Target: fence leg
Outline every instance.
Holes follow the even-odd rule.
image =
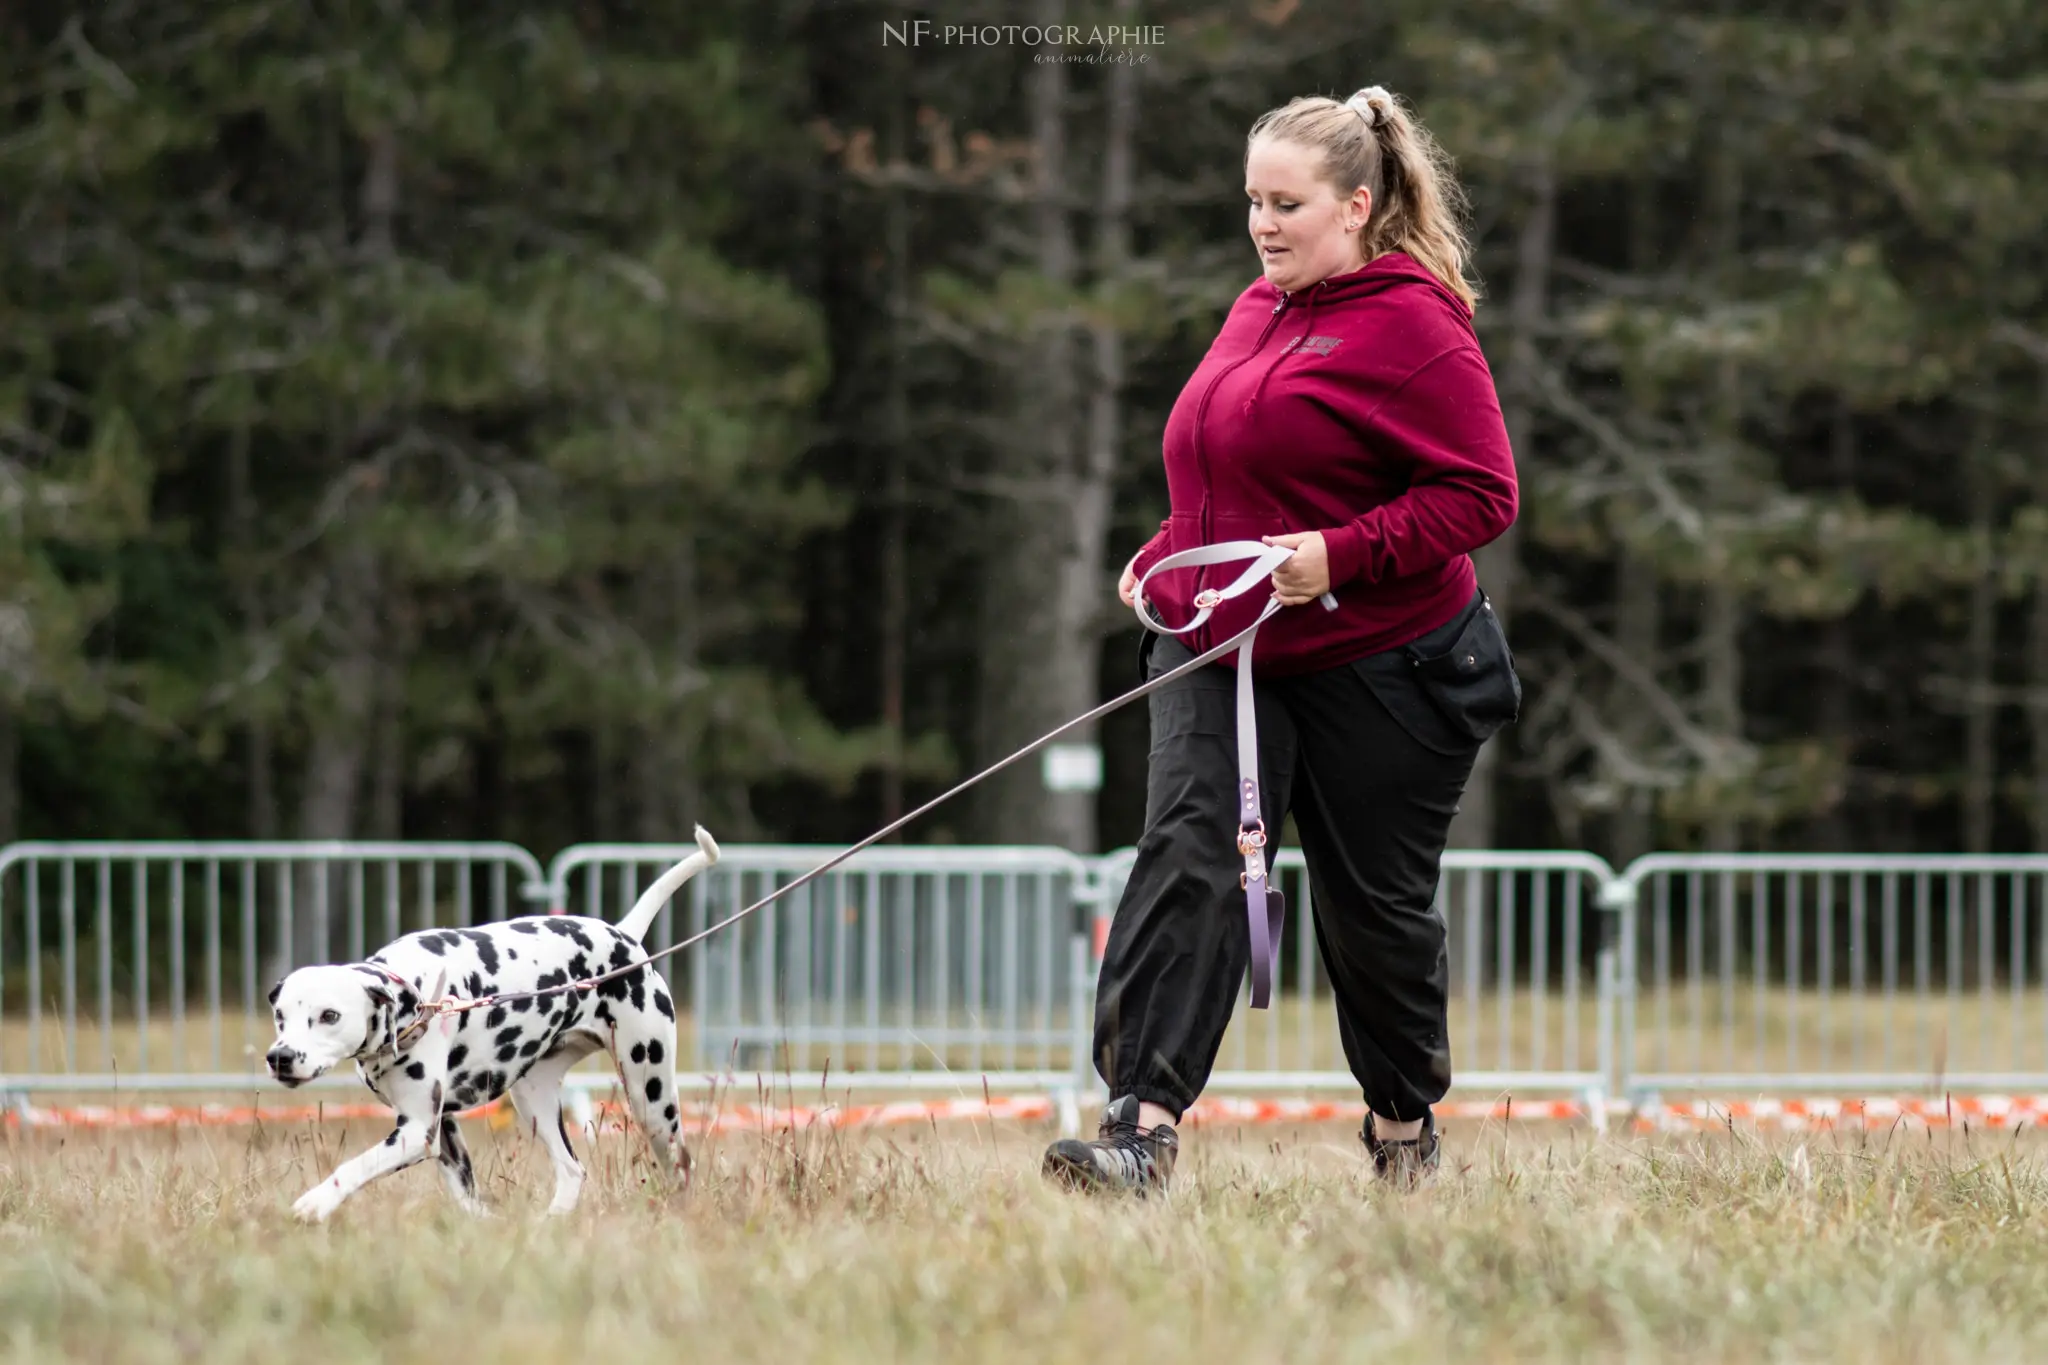
[[[1089,1060],[1092,1043],[1092,1000],[1094,977],[1091,968],[1091,946],[1089,932],[1075,932],[1070,939],[1070,1068],[1073,1082],[1054,1096],[1061,1137],[1075,1137],[1081,1134],[1080,1097],[1091,1088],[1092,1075]]]
[[[1634,974],[1633,944],[1637,902],[1635,883],[1621,878],[1599,886],[1596,900],[1600,911],[1600,942],[1597,963],[1598,1035],[1598,1068],[1603,1102],[1626,1095],[1630,1087],[1634,1048],[1632,999]]]

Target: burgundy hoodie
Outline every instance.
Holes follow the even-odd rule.
[[[1288,295],[1261,278],[1243,292],[1171,411],[1162,442],[1172,513],[1132,562],[1139,574],[1167,553],[1207,544],[1291,532],[1322,531],[1328,548],[1335,612],[1315,603],[1284,610],[1260,628],[1253,659],[1257,673],[1270,676],[1334,667],[1406,643],[1451,620],[1473,595],[1476,579],[1469,553],[1498,537],[1518,515],[1518,479],[1492,379],[1463,301],[1411,257],[1398,252]],[[1230,582],[1243,565],[1168,571],[1153,580],[1146,595],[1167,625],[1191,620],[1197,590]],[[1270,594],[1257,588],[1220,607],[1207,626],[1180,639],[1201,651],[1250,624]]]

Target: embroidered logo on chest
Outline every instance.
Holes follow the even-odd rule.
[[[1313,351],[1324,358],[1330,355],[1342,342],[1342,338],[1331,336],[1297,336],[1291,340],[1283,350],[1283,355],[1299,351]]]

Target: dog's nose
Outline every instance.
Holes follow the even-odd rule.
[[[269,1067],[274,1073],[283,1074],[289,1070],[294,1056],[291,1050],[280,1045],[275,1046],[266,1053],[266,1061]]]

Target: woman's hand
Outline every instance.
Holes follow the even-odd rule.
[[[1262,537],[1263,544],[1295,549],[1295,554],[1276,569],[1272,576],[1275,597],[1284,606],[1302,605],[1315,600],[1330,590],[1329,565],[1324,537],[1319,531]]]
[[[1118,586],[1118,595],[1125,606],[1134,608],[1135,604],[1134,599],[1138,578],[1134,570],[1135,559],[1125,565]]]

